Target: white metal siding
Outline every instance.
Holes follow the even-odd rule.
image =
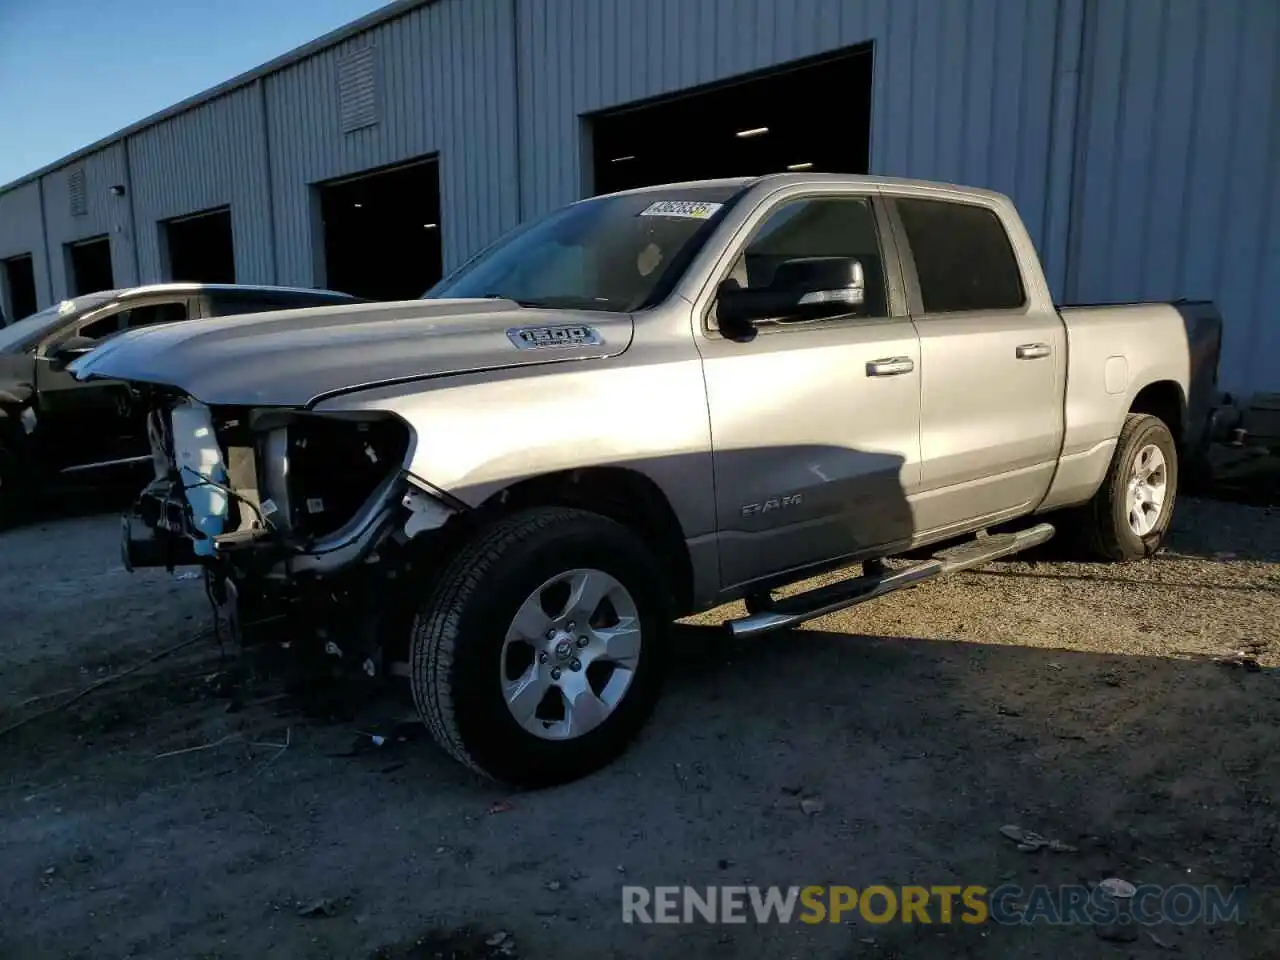
[[[446,269],[517,220],[514,103],[510,0],[442,0],[382,25],[266,78],[280,282],[308,284],[313,282],[319,253],[311,186],[318,182],[430,154],[439,154],[443,244]],[[343,57],[370,44],[377,49],[378,122],[349,133],[342,134],[338,92],[338,66]]]
[[[1272,0],[1127,0],[1092,3],[1087,27],[1090,55],[1077,162],[1069,298],[1080,300],[1204,298],[1216,300],[1227,322],[1220,379],[1226,388],[1244,392],[1280,386],[1280,5]]]
[[[48,257],[52,267],[51,276],[54,300],[63,299],[68,293],[69,285],[63,247],[67,242],[109,234],[114,282],[118,286],[133,285],[136,281],[128,196],[113,196],[110,191],[111,186],[126,184],[123,145],[118,142],[42,178],[45,199]],[[71,211],[69,178],[73,172],[84,171],[86,210],[85,215],[73,215]],[[37,290],[41,288],[43,278],[37,276]]]
[[[130,137],[129,150],[142,277],[146,282],[171,278],[163,276],[159,221],[225,205],[230,205],[237,281],[265,283],[275,282],[270,226],[266,144],[259,87],[252,85],[219,98]]]
[[[47,261],[40,209],[39,186],[37,182],[31,182],[8,192],[0,193],[0,260],[27,254],[31,255],[36,285],[37,304],[41,307],[48,306],[52,300],[47,278]]]

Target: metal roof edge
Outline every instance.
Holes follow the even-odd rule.
[[[436,0],[393,0],[393,2],[245,72],[159,111],[8,183],[0,185],[0,195],[33,182],[68,165],[111,146],[128,137],[255,82],[365,31],[405,15]]]

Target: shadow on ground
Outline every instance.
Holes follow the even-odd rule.
[[[703,627],[676,630],[672,675],[663,704],[643,739],[620,762],[592,778],[554,790],[513,794],[474,778],[425,742],[406,738],[375,749],[348,724],[319,725],[264,689],[253,689],[207,652],[191,654],[0,742],[4,925],[0,953],[7,956],[398,957],[443,944],[457,956],[599,957],[1098,957],[1111,948],[1086,927],[915,926],[622,926],[619,903],[622,884],[1051,884],[1093,882],[1115,875],[1135,883],[1247,885],[1251,894],[1244,925],[1152,928],[1187,957],[1255,957],[1279,947],[1275,849],[1280,684],[1275,673],[1199,660],[1157,659],[807,631],[744,643]],[[1075,853],[1021,852],[998,831],[1012,823],[1079,847]],[[1159,950],[1142,930],[1133,951]]]

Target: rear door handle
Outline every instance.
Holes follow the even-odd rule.
[[[901,375],[912,372],[914,368],[914,361],[908,357],[894,357],[871,361],[866,364],[866,376],[871,377],[881,377]]]
[[[1017,359],[1022,360],[1035,359],[1047,357],[1051,354],[1051,347],[1045,343],[1032,343],[1017,346],[1015,351]]]

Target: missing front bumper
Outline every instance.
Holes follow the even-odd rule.
[[[162,567],[172,570],[178,566],[192,565],[197,563],[192,541],[184,534],[173,532],[148,520],[137,506],[121,516],[121,559],[126,570],[130,572],[147,567]]]

